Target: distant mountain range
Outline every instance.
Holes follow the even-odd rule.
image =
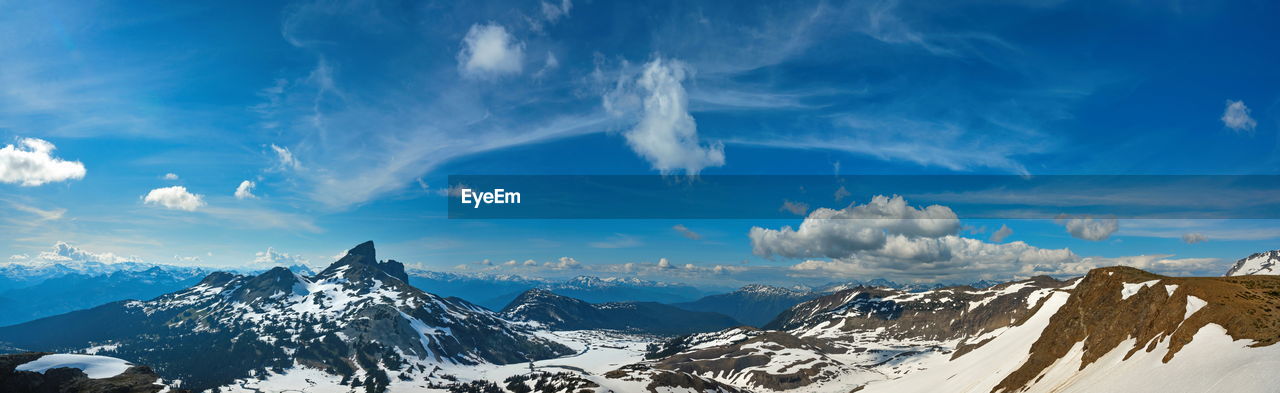
[[[821,296],[817,293],[772,286],[752,284],[730,293],[707,296],[692,302],[676,303],[671,305],[687,310],[722,313],[751,326],[760,327],[772,320],[781,312],[804,301]]]
[[[626,301],[671,303],[695,300],[709,293],[689,285],[651,281],[634,278],[579,276],[563,281],[555,281],[511,275],[489,275],[475,274],[471,275],[426,271],[416,271],[410,273],[410,283],[419,288],[446,296],[454,296],[466,299],[491,310],[500,310],[521,294],[531,289],[537,288],[593,303],[621,302]]]
[[[501,315],[508,320],[536,322],[553,330],[608,329],[662,335],[685,334],[719,330],[740,325],[738,321],[721,313],[689,311],[669,305],[651,302],[617,302],[594,304],[554,293],[548,290],[534,288],[523,293],[502,309]]]

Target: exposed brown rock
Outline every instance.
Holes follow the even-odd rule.
[[[1067,354],[1076,343],[1083,341],[1084,352],[1081,370],[1130,338],[1136,341],[1126,354],[1125,359],[1140,350],[1153,351],[1161,340],[1168,338],[1168,349],[1162,360],[1169,362],[1205,324],[1213,323],[1222,326],[1233,339],[1252,339],[1255,346],[1268,346],[1280,339],[1280,276],[1198,277],[1166,277],[1127,267],[1111,267],[1092,270],[1079,283],[1066,302],[1050,320],[1048,327],[1031,348],[1029,360],[1004,379],[993,391],[1018,391],[1034,381],[1048,367]],[[1138,283],[1160,280],[1123,300],[1121,293],[1125,283]],[[1189,295],[1205,300],[1208,304],[1183,321]],[[1176,291],[1169,295],[1164,285],[1177,285]]]

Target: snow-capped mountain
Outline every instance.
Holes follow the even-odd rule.
[[[1272,250],[1253,254],[1234,263],[1224,276],[1262,275],[1275,275],[1280,274],[1280,250]]]
[[[800,291],[774,286],[751,284],[730,293],[707,296],[693,302],[677,303],[671,305],[693,311],[720,312],[748,325],[759,327],[770,321],[781,312],[799,303],[819,296],[819,294],[806,291]]]
[[[1007,284],[979,291],[969,287],[956,287],[923,292],[869,286],[855,287],[800,303],[780,314],[762,330],[735,329],[680,338],[653,348],[651,367],[688,373],[751,391],[845,392],[874,381],[899,377],[916,370],[925,360],[948,357],[960,348],[974,345],[974,338],[1023,321],[1036,310],[1046,294],[1069,284],[1044,277]]]
[[[182,380],[184,387],[200,390],[226,385],[246,378],[302,368],[342,378],[342,385],[363,386],[377,393],[393,383],[430,385],[440,365],[463,365],[516,363],[568,354],[569,348],[534,334],[529,327],[503,320],[499,315],[456,298],[443,298],[409,286],[402,264],[395,261],[378,262],[372,241],[350,249],[344,257],[314,276],[302,276],[280,267],[252,277],[222,272],[210,274],[196,286],[147,301],[125,301],[0,329],[0,337],[14,348],[42,350],[72,350],[97,346],[114,356],[150,365],[167,378]]]
[[[679,338],[651,348],[650,359],[634,369],[652,368],[685,373],[750,391],[845,392],[1081,392],[1114,391],[1141,392],[1192,391],[1274,392],[1274,380],[1265,365],[1280,354],[1280,315],[1274,310],[1280,299],[1280,276],[1215,277],[1165,277],[1126,267],[1097,268],[1078,280],[1059,281],[1044,277],[981,289],[954,287],[914,293],[880,287],[854,288],[799,304],[778,317],[766,330],[734,329]]]
[[[690,311],[663,304],[650,302],[619,302],[595,304],[556,294],[548,290],[535,288],[523,293],[500,312],[508,320],[536,322],[553,330],[605,329],[664,335],[714,331],[740,325],[737,321],[721,313]]]

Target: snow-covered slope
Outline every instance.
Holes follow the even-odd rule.
[[[1070,293],[1054,292],[1042,308],[1023,325],[1004,330],[976,349],[949,359],[938,359],[925,364],[925,370],[898,379],[868,384],[864,392],[995,392],[1273,392],[1280,379],[1273,371],[1280,363],[1280,346],[1272,345],[1280,339],[1280,316],[1275,311],[1280,302],[1280,277],[1180,278],[1159,276],[1134,269],[1117,267],[1092,270]]]
[[[1265,252],[1256,253],[1237,261],[1227,272],[1224,276],[1261,275],[1275,275],[1280,274],[1280,250],[1273,250]]]

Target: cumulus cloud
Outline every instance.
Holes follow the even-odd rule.
[[[265,251],[256,252],[254,258],[251,263],[251,267],[259,268],[288,267],[298,265],[306,266],[310,263],[308,259],[300,255],[294,255],[276,250],[272,247],[268,247]]]
[[[1187,244],[1194,244],[1203,242],[1208,241],[1208,237],[1201,233],[1186,233],[1181,236],[1182,241]]]
[[[271,143],[270,147],[276,155],[277,161],[276,170],[286,170],[290,169],[294,170],[301,169],[301,165],[292,152],[288,148],[279,146]]]
[[[516,40],[503,26],[495,24],[473,24],[463,40],[463,46],[458,55],[460,71],[466,77],[487,77],[521,73],[524,54],[524,44]]]
[[[1228,100],[1223,114],[1221,120],[1226,127],[1239,132],[1252,132],[1256,126],[1256,122],[1250,115],[1250,109],[1241,101]]]
[[[25,186],[38,186],[48,183],[84,178],[86,171],[84,165],[78,161],[68,161],[52,156],[53,151],[57,148],[51,143],[42,139],[30,138],[20,138],[17,145],[10,144],[0,149],[0,182]]]
[[[161,177],[165,180],[178,180],[179,178],[178,174],[172,173],[168,173]]]
[[[604,103],[606,110],[616,114],[628,112],[628,103],[639,100],[639,121],[634,127],[624,133],[627,143],[635,152],[648,161],[653,168],[665,174],[684,169],[686,174],[695,175],[705,168],[724,165],[723,143],[703,145],[698,137],[696,123],[688,110],[688,97],[682,83],[687,73],[686,66],[682,62],[657,59],[645,65],[638,78],[633,81],[620,80],[617,88],[605,96]]]
[[[807,260],[791,267],[792,272],[800,274],[841,274],[851,276],[876,277],[893,277],[914,276],[929,280],[945,280],[962,276],[994,275],[1000,277],[1007,277],[1015,275],[1027,276],[1039,274],[1062,274],[1067,265],[1080,261],[1079,257],[1068,249],[1043,249],[1020,242],[998,244],[952,235],[935,238],[895,236],[891,236],[883,248],[858,252],[847,257],[830,260]]]
[[[64,263],[75,262],[92,262],[110,264],[129,262],[142,262],[141,259],[135,256],[122,256],[109,252],[97,253],[77,247],[65,242],[59,241],[50,250],[41,252],[33,259],[27,258],[23,258],[30,262]]]
[[[1072,218],[1060,217],[1057,221],[1066,228],[1067,232],[1073,237],[1080,239],[1094,241],[1101,241],[1107,239],[1118,230],[1118,220],[1114,218],[1097,219],[1093,218]]]
[[[239,184],[234,193],[234,196],[238,199],[254,199],[258,197],[252,193],[253,188],[257,185],[253,182],[248,180],[244,180]]]
[[[671,228],[676,231],[686,238],[693,240],[699,240],[703,237],[700,234],[691,230],[682,224],[677,224]]]
[[[960,221],[949,207],[936,205],[920,208],[912,207],[900,196],[889,197],[880,194],[864,205],[853,204],[841,210],[818,208],[808,215],[796,230],[788,226],[777,230],[754,227],[749,232],[755,254],[768,257],[775,255],[793,258],[819,257],[844,258],[859,252],[895,247],[895,252],[926,252],[922,250],[913,250],[901,242],[917,238],[936,238],[957,233]],[[890,245],[890,239],[897,243]]]
[[[581,268],[581,264],[573,258],[569,257],[560,257],[557,261],[551,262],[545,262],[543,266],[549,268],[557,270],[576,269]]]
[[[169,209],[189,211],[194,211],[205,205],[202,195],[189,193],[186,188],[182,186],[170,186],[172,187],[159,188],[151,190],[143,199],[145,203],[158,205]]]
[[[1000,228],[990,236],[989,241],[996,243],[1004,242],[1003,241],[1014,232],[1006,225],[1002,224]]]
[[[669,269],[673,268],[673,267],[670,262],[667,258],[660,258],[656,266],[659,269]]]

